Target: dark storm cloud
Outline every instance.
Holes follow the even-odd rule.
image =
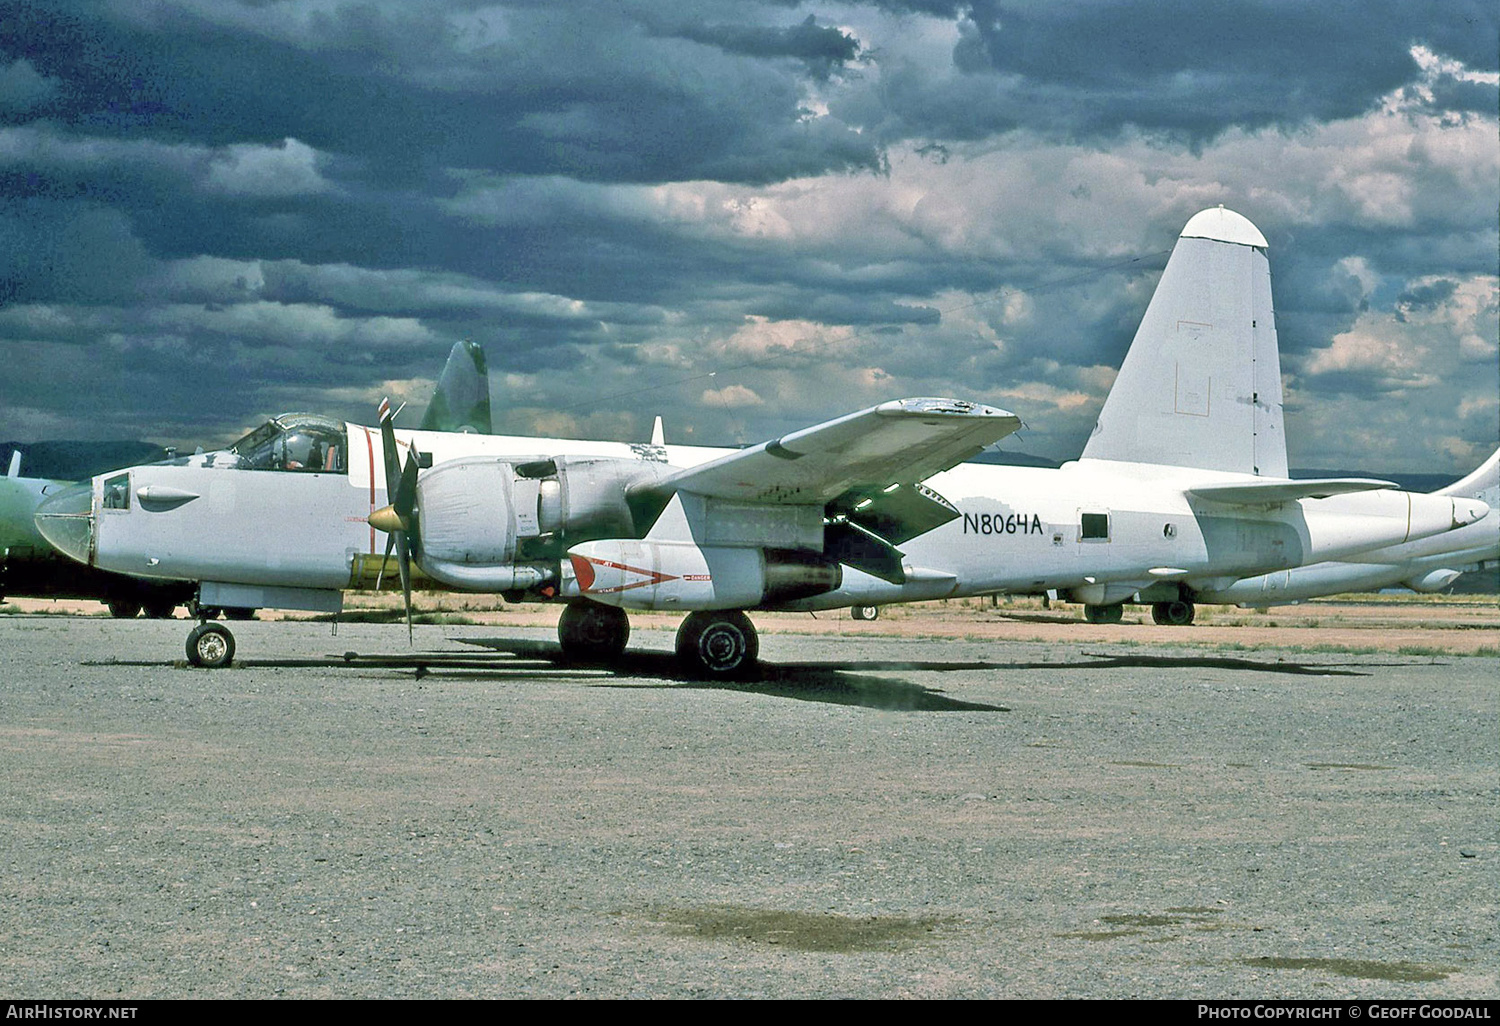
[[[764,182],[799,174],[878,166],[875,146],[845,126],[803,123],[797,78],[760,57],[792,56],[828,67],[847,59],[849,42],[838,31],[805,24],[787,29],[723,26],[708,30],[721,44],[712,48],[652,33],[650,9],[592,2],[495,9],[492,22],[459,6],[351,5],[299,16],[296,6],[256,8],[227,4],[191,12],[78,5],[69,9],[22,5],[5,20],[16,27],[12,45],[39,75],[64,83],[53,111],[59,119],[98,132],[225,145],[235,141],[296,138],[323,151],[359,156],[371,172],[388,181],[419,181],[434,168],[462,167],[618,181],[661,181],[694,178]]]
[[[936,79],[928,68],[887,69],[879,111],[861,106],[860,96],[835,109],[848,118],[857,111],[891,137],[975,139],[1018,126],[1059,134],[1112,134],[1127,125],[1200,143],[1232,127],[1284,126],[1357,115],[1411,80],[1415,67],[1410,48],[1420,44],[1481,72],[1496,69],[1499,16],[1492,5],[1477,0],[1431,5],[1385,0],[1369,3],[1306,3],[1301,0],[1228,0],[1210,5],[1189,0],[1143,3],[1132,0],[1081,0],[1077,2],[978,0],[968,4],[890,5],[899,8],[946,10],[959,19],[960,37],[951,54],[955,76]],[[1493,111],[1493,89],[1468,82],[1444,82],[1435,101],[1445,109]]]
[[[676,30],[683,38],[718,47],[728,52],[755,57],[792,57],[804,63],[812,74],[825,79],[836,69],[855,59],[860,49],[858,41],[835,27],[817,25],[815,15],[809,15],[806,21],[794,26],[780,27],[731,25],[694,25]]]
[[[1401,362],[1402,341],[1454,350],[1480,371],[1492,331],[1476,329],[1475,283],[1494,276],[1493,80],[1495,15],[1479,4],[1121,3],[877,2],[828,6],[784,0],[584,0],[568,3],[124,1],[0,5],[0,342],[1,434],[71,434],[70,419],[94,415],[96,429],[184,443],[238,433],[252,417],[294,407],[367,417],[373,394],[424,387],[457,337],[483,342],[509,427],[641,434],[641,409],[660,408],[680,430],[747,440],[905,392],[1004,398],[1036,426],[1026,436],[1057,459],[1075,456],[1181,221],[1210,203],[1231,203],[1270,237],[1284,364],[1314,408],[1334,408],[1361,386],[1414,395],[1441,387],[1447,409],[1476,379],[1434,386]],[[588,406],[578,384],[606,382],[632,399]],[[1330,341],[1350,331],[1377,346],[1379,359]],[[1480,399],[1466,405],[1465,426],[1494,411]],[[1385,427],[1413,438],[1432,432],[1414,421]],[[1330,420],[1318,438],[1341,439],[1346,426]]]
[[[1422,284],[1404,291],[1396,298],[1398,319],[1403,319],[1406,311],[1427,310],[1434,309],[1452,297],[1457,288],[1457,282],[1445,279]]]

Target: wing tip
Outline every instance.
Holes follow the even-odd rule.
[[[887,416],[932,416],[955,417],[998,417],[1018,419],[1015,414],[999,408],[961,399],[937,397],[916,397],[888,401],[876,407],[876,413]]]

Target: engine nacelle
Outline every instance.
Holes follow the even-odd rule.
[[[541,586],[556,578],[556,565],[568,543],[597,537],[640,533],[628,495],[630,487],[662,477],[671,469],[659,464],[618,459],[565,458],[526,460],[492,457],[469,457],[442,463],[418,477],[418,561],[425,572],[453,588],[480,591],[522,590]]]
[[[843,578],[838,563],[810,553],[758,548],[701,547],[688,542],[668,542],[625,539],[609,539],[572,546],[563,570],[562,596],[583,597],[605,604],[635,609],[709,610],[772,607],[837,589]]]

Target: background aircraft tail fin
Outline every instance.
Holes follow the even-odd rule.
[[[1438,490],[1437,494],[1453,495],[1461,497],[1484,499],[1492,508],[1500,509],[1500,449],[1497,449],[1480,467],[1457,482]]]
[[[1266,240],[1249,220],[1219,206],[1193,216],[1182,231],[1082,455],[1087,458],[1169,465],[1285,478],[1287,469],[1278,347],[1274,321]]]
[[[419,426],[420,430],[492,434],[491,411],[486,361],[482,347],[475,342],[464,340],[454,344],[441,374],[432,400]]]

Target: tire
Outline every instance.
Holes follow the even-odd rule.
[[[144,612],[147,618],[154,619],[173,619],[176,609],[176,603],[168,600],[156,600],[143,603]]]
[[[628,616],[622,609],[590,602],[579,602],[566,605],[558,622],[559,641],[566,658],[584,661],[606,661],[618,658],[623,652],[628,642],[630,631]]]
[[[1173,601],[1154,603],[1152,607],[1153,621],[1158,625],[1181,626],[1191,625],[1195,619],[1195,605],[1190,601],[1178,599]]]
[[[131,619],[138,616],[142,607],[140,602],[130,599],[115,599],[107,602],[107,607],[112,617],[119,619]]]
[[[685,619],[678,632],[676,642],[676,656],[695,675],[711,679],[723,679],[747,675],[755,666],[758,656],[758,635],[753,625],[743,612],[736,611],[694,612]]]
[[[188,660],[192,665],[207,668],[222,668],[230,665],[234,656],[235,644],[233,636],[227,628],[217,623],[203,623],[192,630],[187,638],[186,651]]]
[[[1123,604],[1105,605],[1085,605],[1084,611],[1086,621],[1092,624],[1119,624],[1123,617]]]
[[[873,621],[877,619],[879,614],[879,607],[872,605],[866,605],[862,606],[853,606],[850,610],[851,618],[858,621]]]

